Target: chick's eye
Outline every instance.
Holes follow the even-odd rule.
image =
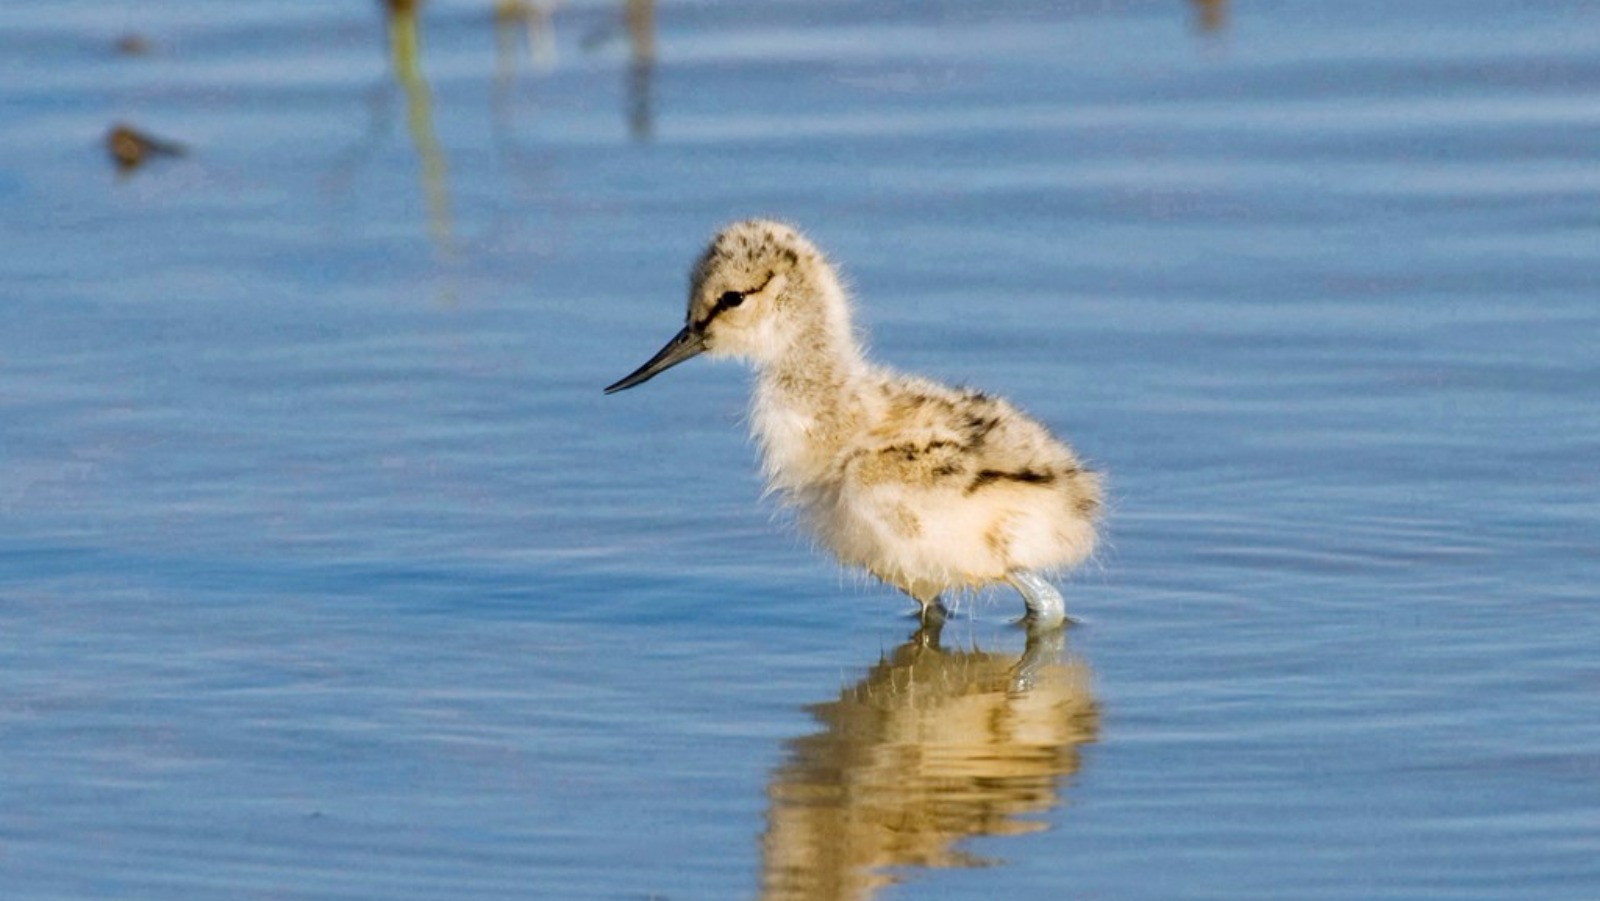
[[[745,297],[743,293],[735,291],[727,291],[721,295],[718,301],[718,306],[726,308],[737,307],[744,301]]]

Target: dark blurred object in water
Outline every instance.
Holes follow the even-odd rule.
[[[117,38],[113,45],[115,52],[120,55],[129,56],[142,56],[149,55],[153,49],[153,45],[151,41],[142,35],[130,32]]]
[[[106,137],[107,149],[121,173],[131,172],[155,156],[181,156],[187,152],[187,148],[178,143],[152,136],[124,123],[118,123],[111,128]]]
[[[1228,0],[1192,0],[1197,12],[1197,24],[1200,30],[1209,33],[1222,31],[1228,25]]]
[[[413,15],[421,4],[422,0],[383,0],[391,13],[399,15]]]

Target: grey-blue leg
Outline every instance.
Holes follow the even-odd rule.
[[[1007,576],[1008,582],[1022,594],[1026,604],[1030,624],[1039,627],[1052,628],[1062,625],[1065,620],[1065,606],[1063,597],[1056,588],[1041,576],[1031,571],[1015,571]]]

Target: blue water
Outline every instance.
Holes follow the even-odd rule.
[[[1590,2],[1098,3],[669,2],[629,22],[619,4],[567,1],[547,17],[495,18],[488,0],[425,3],[409,40],[376,3],[79,3],[10,2],[0,16],[0,857],[0,896],[19,899],[864,898],[1594,899],[1600,892],[1600,131],[1600,9]],[[741,420],[747,381],[738,368],[695,362],[617,398],[599,389],[644,361],[679,325],[686,269],[722,222],[758,213],[798,222],[844,266],[881,360],[1013,397],[1109,473],[1113,502],[1104,552],[1063,586],[1078,623],[1059,647],[1026,645],[1013,595],[977,600],[937,636],[915,635],[906,600],[828,562],[766,505]],[[119,121],[188,148],[118,175],[102,142]]]

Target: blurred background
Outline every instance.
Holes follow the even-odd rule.
[[[1600,303],[1600,3],[1241,1],[436,0],[397,2],[10,0],[0,15],[0,892],[15,899],[864,898],[1595,898],[1600,891]],[[600,395],[678,329],[689,262],[722,223],[757,214],[799,224],[842,266],[881,361],[1003,394],[1066,434],[1113,486],[1106,548],[1063,586],[1077,622],[1060,641],[1026,640],[1012,595],[966,599],[942,633],[918,632],[905,600],[819,556],[761,497],[739,368],[696,362],[617,398]]]

